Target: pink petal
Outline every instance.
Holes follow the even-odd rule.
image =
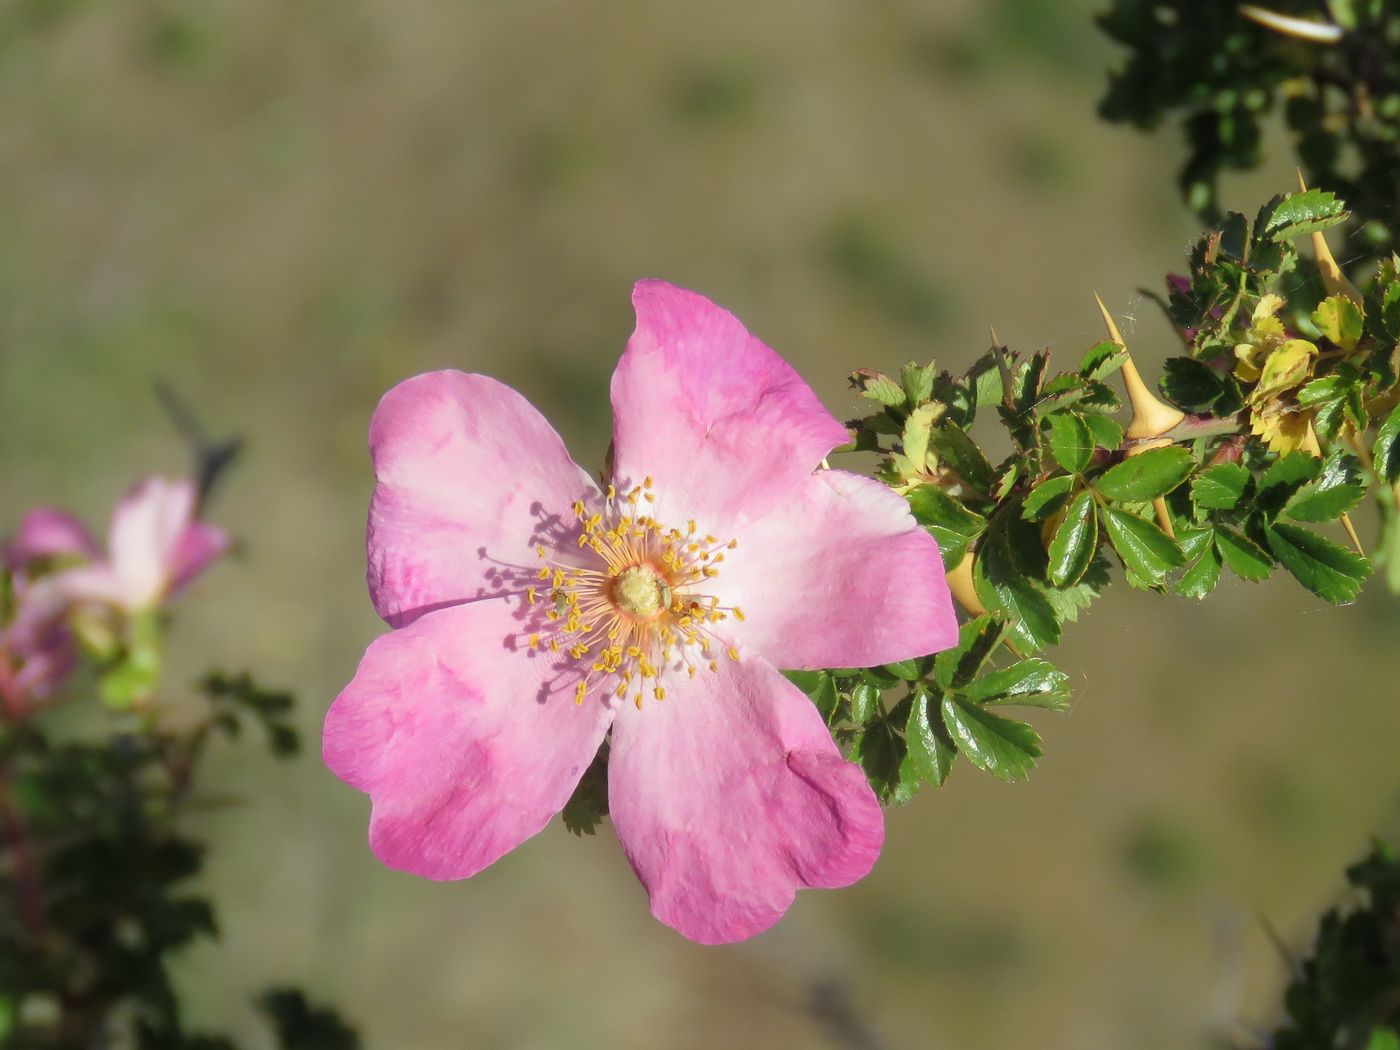
[[[860,769],[842,758],[813,704],[766,661],[745,655],[742,663],[721,659],[719,671],[667,682],[667,699],[637,708],[622,704],[615,722],[609,769],[610,811],[624,849],[649,895],[653,915],[689,938],[706,944],[742,940],[771,926],[788,910],[799,887],[844,887],[870,872],[884,839],[881,808]]]
[[[137,484],[120,500],[113,513],[109,534],[109,561],[119,585],[115,603],[131,609],[147,607],[161,601],[172,581],[176,550],[186,529],[193,520],[197,496],[195,485],[188,479],[166,479],[152,476]]]
[[[386,393],[370,424],[370,447],[377,479],[368,519],[368,583],[377,612],[393,626],[402,626],[435,607],[522,591],[540,564],[535,545],[556,546],[561,529],[574,521],[570,508],[575,499],[592,500],[598,488],[571,459],[561,439],[539,412],[514,390],[488,377],[449,370],[411,377]]]
[[[61,573],[17,587],[15,612],[12,621],[0,633],[0,661],[5,660],[4,651],[19,659],[20,668],[14,682],[21,692],[29,696],[42,697],[53,691],[76,665],[77,653],[67,622],[68,600],[58,583]]]
[[[738,605],[746,619],[725,621],[719,632],[748,646],[780,668],[865,667],[921,656],[955,646],[959,630],[936,540],[915,522],[904,499],[878,482],[843,471],[827,469],[807,478],[788,504],[739,532],[711,588],[724,605]]]
[[[328,711],[323,734],[323,760],[338,777],[373,797],[369,843],[387,866],[440,880],[470,877],[539,831],[560,811],[597,751],[612,717],[611,708],[591,697],[581,705],[574,704],[572,674],[561,674],[555,657],[528,649],[523,612],[516,603],[504,599],[470,603],[426,613],[408,626],[379,637],[368,647],[355,676]]]
[[[70,514],[50,507],[39,507],[31,510],[22,519],[15,535],[4,549],[5,565],[13,571],[18,571],[35,560],[63,556],[75,556],[90,559],[100,554],[97,545],[83,524]]]
[[[744,328],[733,315],[701,296],[659,281],[639,281],[633,291],[638,324],[612,379],[616,475],[621,489],[653,476],[658,497],[654,515],[671,524],[697,518],[709,529],[730,528],[760,516],[782,503],[832,448],[849,440],[849,434],[790,366]]]
[[[209,523],[196,521],[190,524],[180,536],[173,551],[169,571],[172,579],[166,596],[174,597],[215,560],[227,552],[231,544],[228,534],[222,529]]]

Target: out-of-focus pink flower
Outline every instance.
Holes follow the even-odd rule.
[[[612,380],[616,482],[600,492],[541,415],[516,392],[485,376],[445,371],[410,378],[385,395],[371,423],[370,444],[377,480],[368,523],[369,585],[376,609],[396,629],[374,641],[326,717],[323,757],[340,779],[371,795],[370,845],[386,865],[439,880],[470,877],[540,830],[565,804],[610,728],[609,798],[612,821],[657,917],[691,939],[714,944],[746,938],[778,921],[800,887],[844,887],[868,873],[883,843],[882,811],[861,770],[841,756],[816,708],[778,669],[875,665],[928,654],[956,643],[957,630],[936,542],[913,521],[905,501],[880,483],[818,464],[849,435],[789,365],[710,300],[664,283],[644,280],[633,292],[638,324]]]
[[[72,601],[105,603],[130,612],[148,610],[175,596],[230,546],[227,534],[216,526],[195,519],[196,489],[191,480],[151,477],[137,484],[119,501],[110,520],[107,555],[89,566],[68,570],[55,577],[64,592]]]
[[[51,576],[31,583],[16,575],[14,616],[0,630],[0,698],[11,715],[21,713],[27,706],[29,700],[48,696],[72,671],[77,659],[76,647],[66,619],[67,603]]]
[[[4,567],[12,574],[13,608],[9,621],[0,626],[0,699],[11,716],[22,714],[30,700],[47,696],[66,678],[76,664],[77,652],[67,620],[68,601],[54,575],[39,575],[34,570],[43,563],[77,559],[85,561],[98,555],[97,546],[80,521],[63,511],[41,506],[28,512],[3,550]]]
[[[49,559],[76,558],[89,561],[100,555],[97,545],[84,525],[72,515],[52,507],[37,507],[26,513],[14,535],[4,547],[4,563],[11,571],[20,572],[37,562]]]

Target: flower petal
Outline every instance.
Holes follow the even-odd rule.
[[[848,431],[824,408],[812,390],[783,359],[747,331],[737,318],[702,296],[659,281],[641,281],[633,289],[637,325],[612,380],[616,474],[620,487],[638,484],[647,476],[654,478],[658,501],[654,513],[670,523],[695,518],[709,529],[732,528],[782,504],[832,448],[849,440]]]
[[[572,461],[560,437],[538,411],[514,390],[486,376],[441,370],[410,378],[390,390],[379,403],[370,426],[370,448],[378,483],[371,502],[367,534],[369,588],[377,611],[390,624],[401,627],[434,608],[523,590],[539,565],[535,545],[555,546],[565,525],[574,521],[569,509],[576,499],[590,500],[598,492],[590,477]]]
[[[781,668],[867,667],[921,656],[955,646],[959,630],[936,540],[915,522],[904,499],[878,482],[843,471],[827,469],[809,477],[789,503],[738,533],[736,549],[728,553],[712,588],[724,605],[737,605],[745,616],[742,622],[732,618],[718,627],[719,634],[744,643]]]
[[[19,571],[34,560],[63,556],[75,556],[91,560],[99,556],[99,549],[85,526],[72,515],[51,507],[36,507],[24,515],[14,536],[4,548],[4,564],[13,571]]]
[[[146,607],[159,601],[170,587],[176,549],[187,527],[193,519],[197,495],[194,484],[188,479],[150,477],[140,482],[124,495],[114,510],[109,529],[108,555],[114,577],[119,583],[119,593],[114,596],[118,604],[131,609]]]
[[[353,679],[330,708],[324,726],[323,757],[330,770],[347,783],[371,795],[370,843],[377,856],[389,867],[440,880],[470,877],[540,830],[562,808],[597,751],[611,719],[611,709],[595,698],[575,705],[570,675],[560,675],[556,660],[545,651],[531,651],[521,633],[527,622],[516,603],[500,598],[433,611],[371,642]]]
[[[217,558],[227,552],[231,544],[229,536],[223,529],[209,523],[196,521],[191,523],[180,536],[172,553],[171,563],[168,570],[172,576],[167,596],[174,597]]]
[[[865,876],[875,862],[884,838],[881,808],[860,769],[842,758],[813,704],[765,660],[745,655],[742,663],[721,659],[718,672],[667,683],[667,699],[637,708],[621,705],[614,725],[609,770],[610,812],[623,848],[649,895],[653,915],[687,937],[705,944],[742,940],[771,926],[788,910],[799,887],[843,887]]]

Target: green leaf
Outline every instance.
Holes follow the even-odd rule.
[[[1345,604],[1354,601],[1365,579],[1371,573],[1371,562],[1307,529],[1282,523],[1277,523],[1265,532],[1270,548],[1278,559],[1306,588],[1332,604]]]
[[[1082,360],[1079,371],[1081,376],[1090,380],[1103,380],[1121,369],[1128,357],[1127,348],[1111,341],[1103,341],[1096,344],[1087,351]]]
[[[901,782],[901,767],[904,759],[905,743],[883,719],[870,726],[856,738],[850,757],[861,765],[871,786],[882,801],[893,801],[900,792]]]
[[[1076,584],[1063,588],[1049,587],[1043,591],[1059,622],[1077,622],[1080,613],[1090,605],[1110,580],[1110,563],[1100,549],[1091,560],[1088,569]]]
[[[1345,221],[1348,214],[1343,203],[1330,192],[1317,189],[1312,189],[1281,197],[1277,197],[1262,209],[1256,222],[1255,239],[1266,239],[1276,242],[1290,240],[1304,234],[1324,230]]]
[[[917,681],[921,676],[920,661],[911,659],[882,665],[882,669],[898,679],[904,681]]]
[[[930,443],[945,463],[950,466],[976,490],[986,493],[994,479],[994,472],[984,453],[966,434],[960,427],[950,421],[944,420],[935,428],[930,436]]]
[[[1077,474],[1086,468],[1094,451],[1092,439],[1085,422],[1077,415],[1063,410],[1048,417],[1048,441],[1052,455],[1061,466],[1072,474]]]
[[[1193,561],[1213,545],[1214,530],[1208,527],[1204,528],[1183,529],[1177,536],[1177,543],[1187,561]]]
[[[1215,530],[1215,544],[1226,565],[1239,577],[1249,582],[1259,582],[1269,577],[1273,562],[1265,550],[1243,535],[1221,526]]]
[[[858,725],[864,725],[881,709],[880,700],[880,689],[875,685],[862,681],[853,686],[850,692],[851,720]]]
[[[1199,600],[1209,595],[1219,583],[1222,570],[1222,557],[1212,543],[1197,561],[1186,570],[1174,585],[1173,592],[1180,596]]]
[[[935,372],[933,364],[922,366],[914,362],[908,362],[901,371],[901,384],[910,405],[920,405],[929,400],[932,394]]]
[[[594,834],[597,827],[609,813],[607,782],[607,773],[609,746],[605,741],[591,762],[560,813],[567,830],[578,836]]]
[[[946,568],[951,569],[960,562],[969,544],[986,529],[986,519],[967,508],[936,485],[921,485],[911,490],[907,495],[913,515],[937,540]]]
[[[839,703],[839,694],[831,674],[825,671],[786,671],[784,675],[809,697],[822,715],[825,722],[830,723]]]
[[[1019,661],[1003,669],[993,671],[974,680],[962,692],[963,697],[970,702],[987,705],[1017,705],[1062,710],[1068,707],[1069,688],[1067,675],[1045,660],[1037,657]]]
[[[1282,512],[1295,520],[1307,522],[1323,522],[1335,520],[1358,504],[1365,496],[1367,489],[1356,458],[1336,451],[1328,456],[1318,477],[1297,489],[1285,503]]]
[[[1109,507],[1103,509],[1104,523],[1110,540],[1128,570],[1141,579],[1153,584],[1161,584],[1171,570],[1184,564],[1184,556],[1175,543],[1155,524],[1125,511]]]
[[[1075,476],[1066,474],[1054,477],[1036,486],[1027,496],[1022,505],[1022,516],[1027,520],[1040,521],[1053,515],[1066,505],[1076,482]]]
[[[1166,399],[1186,411],[1203,412],[1215,405],[1225,391],[1224,379],[1203,362],[1191,357],[1174,357],[1164,363],[1159,388]]]
[[[1208,468],[1193,479],[1191,488],[1192,500],[1200,508],[1216,510],[1232,510],[1236,508],[1249,488],[1251,473],[1246,467],[1236,463],[1220,463]]]
[[[1391,411],[1379,430],[1373,452],[1375,468],[1378,474],[1387,484],[1394,485],[1400,482],[1400,405]]]
[[[997,541],[984,546],[974,566],[974,587],[987,609],[1002,611],[1008,620],[1008,628],[1018,645],[1032,650],[1058,644],[1061,634],[1060,624],[1049,601],[1013,563],[1003,535],[996,535]]]
[[[918,776],[930,784],[941,787],[948,779],[957,750],[944,725],[931,715],[930,706],[934,702],[927,690],[920,689],[914,695],[905,729],[905,735],[908,758]]]
[[[1195,460],[1188,449],[1173,445],[1147,451],[1127,459],[1108,470],[1093,482],[1099,492],[1111,499],[1122,502],[1143,502],[1165,494],[1184,481],[1194,468]]]
[[[975,677],[986,660],[1000,642],[1005,632],[1005,625],[988,615],[983,615],[970,620],[960,627],[958,644],[954,648],[942,651],[935,656],[933,678],[939,688],[946,691],[969,681]]]
[[[1030,725],[993,714],[981,707],[953,697],[943,697],[942,708],[944,725],[959,748],[975,766],[1004,781],[1025,780],[1041,754],[1040,739]]]
[[[1097,518],[1092,493],[1086,490],[1080,493],[1071,504],[1062,523],[1056,531],[1049,547],[1049,578],[1056,587],[1063,587],[1076,583],[1085,572],[1098,546]]]
[[[1277,489],[1290,491],[1304,482],[1313,480],[1321,471],[1323,462],[1306,451],[1295,451],[1279,458],[1259,477],[1258,488],[1262,495]]]
[[[906,402],[906,395],[899,383],[883,373],[868,369],[860,369],[850,375],[851,386],[858,390],[861,396],[888,407],[902,407]]]
[[[1091,439],[1096,448],[1101,448],[1113,451],[1119,449],[1123,443],[1124,433],[1123,427],[1114,420],[1108,416],[1090,413],[1086,414],[1083,418],[1090,431]]]
[[[905,420],[901,436],[901,443],[904,455],[909,462],[910,470],[916,474],[926,471],[932,428],[943,412],[943,405],[923,404],[914,409]]]
[[[1319,304],[1310,317],[1324,337],[1343,350],[1349,351],[1355,348],[1362,335],[1363,327],[1363,316],[1360,307],[1345,295],[1332,295]]]
[[[1400,1036],[1394,1028],[1377,1026],[1371,1030],[1365,1050],[1400,1050]]]

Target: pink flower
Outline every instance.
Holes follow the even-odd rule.
[[[68,570],[56,577],[66,595],[75,602],[102,602],[132,613],[148,610],[175,596],[230,546],[228,536],[221,528],[195,519],[197,492],[191,480],[150,477],[137,484],[118,502],[110,521],[107,557],[89,566]]]
[[[0,628],[0,699],[12,717],[22,714],[31,700],[49,695],[71,672],[78,656],[66,617],[68,604],[54,576],[36,574],[35,569],[47,562],[69,559],[87,560],[97,555],[97,548],[84,526],[73,516],[53,508],[39,507],[27,513],[3,553],[4,567],[12,573],[14,613]]]
[[[778,669],[877,665],[952,646],[957,630],[936,543],[914,522],[903,499],[875,481],[817,465],[849,435],[787,363],[709,300],[661,282],[643,281],[633,291],[638,324],[613,378],[615,480],[602,491],[570,458],[555,430],[518,393],[485,376],[443,371],[410,378],[384,396],[370,426],[370,447],[377,479],[368,523],[368,580],[375,607],[396,629],[374,641],[325,719],[324,758],[337,777],[371,795],[370,844],[385,865],[438,880],[470,877],[542,829],[564,805],[610,729],[609,799],[612,822],[658,918],[697,942],[732,942],[764,930],[784,915],[799,887],[845,887],[870,871],[883,841],[882,812],[860,769],[842,757],[816,708]]]

